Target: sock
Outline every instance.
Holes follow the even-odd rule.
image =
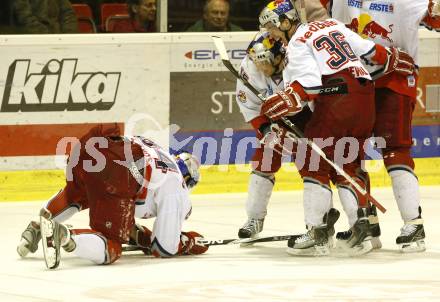
[[[416,176],[412,173],[406,170],[401,169],[397,169],[389,172],[392,182],[393,191],[402,219],[406,222],[416,218],[419,216],[420,197],[419,192],[419,185]]]

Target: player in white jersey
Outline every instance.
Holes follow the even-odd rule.
[[[265,148],[263,143],[256,149],[252,159],[252,172],[249,179],[248,194],[246,205],[246,210],[248,218],[245,224],[239,230],[238,234],[239,238],[252,238],[262,231],[265,217],[267,213],[267,207],[275,182],[275,174],[280,168],[283,149],[281,144]],[[283,64],[285,55],[285,49],[281,42],[270,38],[268,31],[261,31],[254,38],[247,50],[247,54],[241,63],[240,74],[255,88],[260,92],[261,96],[266,97],[284,89],[282,77]],[[241,80],[237,80],[236,91],[236,97],[237,103],[246,121],[255,129],[259,141],[270,131],[271,125],[270,121],[266,116],[261,114],[262,100],[248,89]],[[306,122],[310,119],[311,113],[308,108],[295,116],[293,121],[299,128],[303,130]],[[290,152],[294,152],[293,143]]]
[[[262,112],[273,121],[300,112],[302,108],[301,101],[314,101],[315,108],[311,119],[307,125],[304,134],[309,139],[331,139],[331,143],[336,144],[339,139],[352,137],[357,148],[362,148],[364,141],[370,136],[374,120],[374,89],[370,75],[361,62],[360,58],[369,63],[383,65],[383,73],[390,73],[397,69],[410,73],[414,67],[411,61],[399,60],[398,54],[406,58],[403,53],[393,49],[389,51],[383,47],[372,42],[364,40],[346,28],[344,24],[332,19],[307,24],[301,23],[300,14],[290,1],[281,0],[271,2],[260,16],[260,23],[272,32],[284,31],[290,39],[287,54],[287,64],[282,72],[286,89],[268,98],[262,107]],[[332,170],[328,163],[318,163],[317,172],[311,165],[312,154],[309,150],[300,172],[304,182],[304,201],[305,221],[309,231],[304,236],[288,243],[289,247],[288,252],[292,254],[304,254],[325,255],[329,254],[327,220],[327,213],[331,206],[331,191],[329,186]],[[367,215],[367,202],[365,197],[357,192],[341,175],[336,175],[336,185],[350,188],[352,193],[343,197],[352,199],[359,204],[356,221],[352,228],[352,233],[348,241],[349,248],[357,246],[370,237],[369,225]],[[322,96],[305,92],[314,90],[318,91],[322,86],[344,83],[348,86],[348,94]],[[358,177],[356,170],[360,169],[359,161],[355,160],[342,166],[346,172],[361,185],[365,187],[363,180]],[[335,146],[326,144],[322,149],[328,158],[334,159]],[[363,152],[355,151],[355,159],[362,158]],[[362,110],[362,116],[357,115]]]
[[[146,252],[158,257],[166,257],[177,255],[203,253],[208,248],[196,244],[196,238],[201,236],[195,232],[182,232],[182,223],[191,213],[191,204],[189,198],[189,189],[196,184],[199,178],[198,169],[199,165],[196,159],[188,153],[172,156],[149,140],[141,137],[121,137],[117,128],[104,128],[100,125],[90,130],[74,147],[70,155],[66,172],[67,183],[64,189],[54,196],[40,211],[40,223],[32,221],[24,232],[17,250],[20,256],[25,257],[27,253],[36,251],[41,238],[47,267],[55,268],[59,265],[61,247],[68,252],[72,252],[81,258],[90,260],[97,264],[110,264],[118,259],[122,252],[122,244],[127,243],[136,244]],[[89,219],[90,229],[72,229],[61,223],[79,211],[89,209]],[[140,225],[135,225],[135,214],[141,218],[157,217],[152,232]]]
[[[420,251],[425,251],[424,240],[425,236],[421,214],[420,200],[418,180],[414,171],[415,165],[410,153],[412,142],[411,126],[412,120],[412,115],[416,102],[418,72],[407,75],[394,72],[378,78],[375,82],[376,92],[376,122],[374,128],[374,136],[385,138],[386,146],[382,150],[385,165],[392,182],[393,192],[404,223],[400,234],[395,240],[403,252]],[[429,28],[440,29],[440,11],[438,2],[424,0],[372,1],[352,0],[320,0],[323,4],[329,8],[332,17],[339,20],[362,37],[368,39],[385,46],[399,47],[409,53],[417,65],[418,36],[419,24],[423,24]],[[355,205],[346,204],[347,209],[351,209],[351,217],[357,213]],[[374,74],[379,71],[377,67],[371,67],[370,71]],[[338,235],[344,239],[350,232],[345,232]]]

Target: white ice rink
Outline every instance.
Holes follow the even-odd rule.
[[[178,257],[170,259],[155,259],[136,252],[125,254],[114,264],[107,266],[95,266],[64,252],[59,269],[51,271],[46,269],[42,255],[41,246],[37,253],[23,260],[18,257],[15,250],[21,233],[31,218],[35,217],[42,203],[37,202],[17,203],[0,203],[0,230],[1,246],[0,301],[160,301],[171,302],[262,301],[266,302],[277,301],[440,301],[440,187],[421,187],[425,224],[427,251],[419,254],[400,254],[394,242],[402,223],[390,189],[375,189],[372,194],[388,208],[388,212],[380,217],[381,222],[383,249],[358,258],[344,258],[332,256],[324,258],[309,258],[288,256],[285,252],[286,242],[260,244],[249,248],[241,248],[237,246],[212,246],[205,255],[190,257]],[[193,214],[186,223],[184,230],[196,230],[209,239],[223,239],[236,237],[237,230],[245,220],[244,202],[246,194],[230,194],[226,195],[193,195]],[[267,235],[300,233],[304,231],[301,191],[274,193],[270,204],[263,234]],[[68,221],[76,227],[87,227],[88,212],[82,212]],[[342,214],[336,226],[338,231],[346,228],[346,215]],[[335,206],[341,210],[340,202],[335,199]]]

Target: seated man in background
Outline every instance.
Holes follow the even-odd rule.
[[[114,26],[112,32],[117,33],[146,32],[156,32],[156,17],[157,7],[156,0],[127,0],[130,19],[117,21]]]
[[[22,257],[37,250],[41,238],[47,268],[53,269],[59,265],[61,247],[67,252],[72,252],[80,258],[89,260],[97,264],[111,264],[121,257],[123,243],[134,244],[142,248],[145,253],[160,257],[205,253],[208,248],[197,243],[197,238],[202,236],[195,232],[182,232],[183,221],[191,214],[191,203],[189,197],[189,189],[197,184],[199,177],[199,162],[190,154],[185,152],[173,156],[148,139],[141,137],[120,136],[118,128],[97,126],[84,136],[74,146],[70,155],[66,171],[67,185],[40,210],[40,223],[32,220],[23,233],[17,252]],[[72,229],[61,223],[79,211],[89,208],[89,221],[90,229]],[[152,231],[135,223],[135,216],[141,218],[157,217]]]
[[[203,13],[203,19],[198,21],[187,29],[188,32],[213,32],[220,31],[242,31],[243,29],[236,25],[229,22],[229,16],[230,6],[228,1],[224,0],[207,0],[204,6]]]
[[[23,31],[24,33],[37,34],[73,33],[77,33],[78,31],[77,19],[70,2],[67,0],[15,0],[12,4],[12,9],[14,17],[14,21],[19,31]]]

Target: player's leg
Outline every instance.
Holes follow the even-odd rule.
[[[40,211],[40,216],[44,214],[60,223],[65,221],[81,210],[88,207],[86,200],[83,196],[81,189],[75,182],[68,182],[65,188],[61,190],[52,197]],[[39,242],[41,238],[40,225],[39,219],[32,220],[22,234],[21,239],[17,247],[17,252],[21,257],[25,257],[29,252],[34,253],[37,251]]]
[[[351,79],[350,84],[351,89],[349,102],[342,105],[347,111],[356,116],[356,119],[343,119],[339,122],[348,130],[345,134],[346,137],[351,137],[350,143],[356,144],[358,148],[351,151],[357,153],[350,155],[348,152],[351,146],[347,146],[344,151],[344,158],[352,157],[356,158],[343,166],[345,172],[349,175],[362,187],[368,191],[368,174],[362,172],[361,162],[364,157],[364,152],[363,148],[365,140],[372,134],[375,116],[375,111],[374,92],[372,83],[368,82],[362,82]],[[339,246],[344,248],[347,252],[353,255],[358,255],[368,252],[372,249],[371,236],[371,227],[369,221],[369,217],[371,212],[367,198],[355,189],[345,178],[340,175],[336,175],[336,184],[341,202],[348,217],[350,228],[348,232],[344,232],[342,237],[340,232],[337,237]],[[363,112],[361,116],[356,115],[359,112]]]
[[[245,224],[239,230],[238,234],[239,238],[247,238],[254,237],[263,230],[264,220],[267,214],[267,208],[275,182],[275,173],[280,169],[282,159],[279,153],[273,151],[273,150],[262,146],[255,151],[252,161],[254,163],[253,170],[250,176],[248,188],[248,197],[246,203],[246,210],[248,218]],[[289,118],[291,122],[295,124],[303,132],[306,125],[311,117],[312,113],[307,105],[303,111],[294,116]],[[296,153],[296,145],[292,145],[292,152]],[[257,138],[262,139],[260,138],[257,133]]]
[[[425,236],[422,217],[421,216],[420,197],[418,180],[414,170],[415,165],[410,153],[412,142],[411,124],[415,101],[407,96],[401,95],[385,88],[377,89],[376,101],[377,107],[377,117],[374,131],[376,136],[380,136],[385,138],[387,145],[382,151],[385,165],[391,179],[394,196],[403,220],[404,224],[401,230],[401,234],[396,238],[396,242],[400,247],[403,252],[424,251],[425,247],[424,240]]]
[[[328,217],[328,213],[332,206],[332,192],[330,188],[330,173],[331,167],[308,147],[305,156],[298,157],[295,161],[304,184],[303,198],[304,216],[307,232],[302,236],[294,240],[288,241],[288,246],[287,253],[293,255],[324,256],[330,253]],[[327,138],[331,136],[331,132],[328,127],[322,127],[324,122],[329,118],[324,113],[329,105],[322,103],[317,105],[311,119],[307,125],[304,133],[306,137],[310,139],[317,138]],[[331,158],[334,151],[334,146],[327,146],[322,148],[325,154]]]
[[[281,162],[281,156],[269,148],[265,148],[262,146],[256,150],[252,160],[255,165],[249,179],[248,194],[246,205],[247,220],[243,226],[239,229],[238,234],[239,238],[247,238],[254,237],[262,231],[265,218],[267,214],[267,208],[275,182],[275,178],[274,173],[280,168]]]
[[[89,260],[96,264],[111,264],[120,258],[122,250],[120,242],[106,238],[102,233],[88,229],[69,229],[66,225],[59,223],[52,219],[41,216],[41,227],[43,242],[43,248],[46,265],[49,269],[53,269],[59,266],[61,255],[61,248],[66,252],[73,253],[80,258]]]
[[[340,166],[353,178],[362,183],[361,179],[357,179],[355,171],[359,168],[359,164],[357,160],[361,156],[359,150],[362,150],[362,142],[370,135],[374,120],[374,92],[372,84],[368,82],[363,83],[346,74],[339,74],[347,83],[350,88],[350,94],[334,97],[332,96],[320,98],[316,105],[312,119],[306,129],[306,136],[313,138],[334,138],[333,146],[322,148],[328,158],[334,159],[335,151],[342,154],[344,158],[354,158],[354,160],[343,165],[335,158],[335,162]],[[351,205],[356,214],[349,216],[353,225],[352,232],[347,241],[349,248],[354,248],[362,243],[362,241],[369,239],[369,227],[366,208],[366,198],[356,192],[356,190],[350,190],[348,183],[341,175],[336,183],[345,184],[344,188],[339,191],[347,194],[340,195],[344,205],[344,199],[350,199],[345,203]],[[322,178],[325,176],[330,177],[332,171],[329,165],[320,162],[318,172],[326,171],[326,173],[321,174],[306,170],[301,170],[301,175],[318,180],[320,184],[328,184],[328,179]],[[345,138],[350,137],[349,144],[358,144],[353,149],[348,145],[344,144],[342,150],[337,150],[338,138]],[[358,118],[357,113],[362,111],[364,114]],[[362,211],[358,211],[358,207],[363,207]],[[349,152],[357,152],[350,156]]]

